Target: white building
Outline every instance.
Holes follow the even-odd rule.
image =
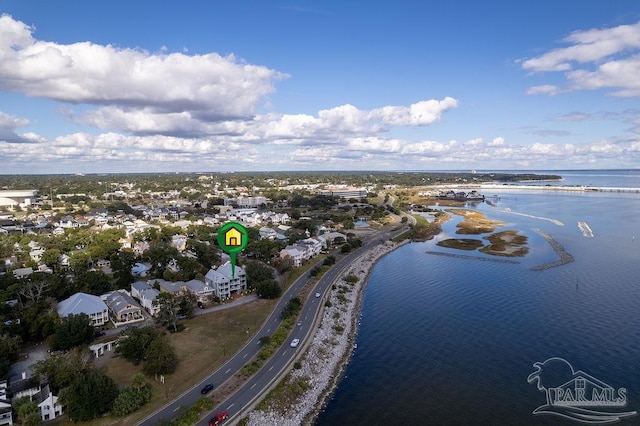
[[[358,199],[362,198],[366,198],[367,192],[366,188],[359,188],[351,187],[344,185],[346,186],[327,187],[326,189],[318,191],[320,195],[331,196],[335,196],[343,198],[354,198]]]
[[[265,239],[274,240],[277,236],[277,235],[276,231],[271,228],[266,227],[262,227],[259,231],[260,237],[261,239]]]
[[[36,202],[38,195],[38,190],[12,190],[8,191],[2,190],[4,191],[0,191],[0,206],[6,206],[12,208],[14,208],[18,206],[22,208],[28,207]]]
[[[154,305],[153,303],[159,294],[160,292],[156,289],[151,286],[148,282],[135,282],[131,284],[131,295],[136,298],[140,301],[140,305],[144,308],[153,316],[157,315],[159,311],[159,307]]]
[[[8,425],[9,426],[13,425],[12,414],[12,409],[11,402],[7,396],[7,380],[3,381],[0,381],[0,426]]]
[[[93,326],[101,326],[108,322],[109,318],[107,305],[102,300],[99,296],[78,292],[58,304],[56,309],[60,317],[64,318],[71,314],[77,315],[83,313],[89,316]]]
[[[218,267],[217,270],[212,269],[211,268],[205,277],[205,284],[213,289],[214,294],[221,299],[226,299],[230,297],[234,294],[238,294],[247,288],[246,273],[240,266],[235,266],[235,277],[232,278],[232,266],[230,262],[226,262],[226,263]]]

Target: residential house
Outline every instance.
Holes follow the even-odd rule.
[[[147,282],[134,282],[131,286],[131,295],[139,300],[141,306],[145,308],[152,316],[156,316],[159,311],[159,307],[152,304],[160,293],[160,291],[154,288]]]
[[[198,302],[203,304],[210,303],[215,295],[213,287],[208,285],[204,282],[197,280],[193,279],[184,283],[183,289],[192,293],[196,296]]]
[[[316,239],[312,238],[307,238],[299,241],[294,244],[301,249],[305,254],[306,261],[307,260],[318,255],[322,249],[322,245],[320,241]]]
[[[325,233],[321,236],[326,240],[328,246],[334,245],[341,244],[347,241],[347,236],[344,234],[337,232],[327,232],[329,233]]]
[[[18,279],[23,279],[30,275],[34,272],[32,268],[31,267],[27,267],[25,268],[19,268],[14,270],[13,272],[14,276]]]
[[[57,304],[56,309],[60,317],[66,317],[71,314],[75,314],[75,315],[83,313],[89,316],[90,319],[93,326],[103,326],[109,319],[107,306],[99,296],[78,292]]]
[[[132,247],[132,239],[127,237],[128,238],[120,238],[117,242],[121,245],[121,249],[131,249]]]
[[[276,231],[271,228],[266,227],[262,227],[259,231],[260,237],[261,239],[265,239],[274,240],[277,236],[277,235]]]
[[[96,261],[95,266],[96,268],[101,269],[106,268],[110,268],[111,266],[110,261],[105,259],[100,259]]]
[[[160,292],[165,292],[170,293],[174,295],[179,295],[182,291],[182,285],[185,283],[181,281],[173,282],[167,281],[163,279],[155,279],[150,283],[153,285],[157,283],[160,288]]]
[[[63,411],[63,407],[58,403],[58,397],[53,394],[50,389],[49,385],[47,383],[37,394],[33,395],[32,400],[37,404],[40,411],[41,417],[43,421],[51,420],[61,415]]]
[[[280,258],[291,258],[293,262],[293,267],[300,267],[304,258],[304,253],[300,249],[295,246],[290,245],[280,251]]]
[[[58,402],[58,397],[53,394],[48,384],[43,387],[39,386],[25,389],[15,393],[13,400],[14,402],[24,397],[29,397],[30,400],[36,403],[39,409],[41,418],[44,421],[51,420],[61,415],[63,411],[63,407]]]
[[[58,264],[63,267],[69,267],[70,265],[70,256],[69,256],[66,254],[62,254],[58,259]]]
[[[7,389],[8,387],[6,379],[5,381],[0,381],[0,426],[13,425],[11,401],[9,399],[7,395]]]
[[[187,236],[178,234],[179,235],[173,235],[172,237],[172,241],[171,245],[176,248],[179,252],[183,252],[186,248],[187,238]]]
[[[151,268],[150,266],[142,263],[135,263],[133,267],[131,269],[132,275],[135,277],[143,277],[147,275],[147,273]]]
[[[65,228],[61,227],[55,227],[52,232],[53,235],[64,235],[65,233]]]
[[[107,306],[113,323],[117,326],[122,324],[140,321],[144,321],[144,316],[142,313],[142,309],[126,290],[121,289],[121,290],[114,291],[103,296],[104,301]]]
[[[40,262],[41,258],[45,251],[45,249],[41,247],[37,246],[30,251],[30,257],[36,262]]]
[[[136,256],[140,256],[146,251],[150,248],[150,246],[148,242],[144,241],[138,241],[133,247],[133,251]]]
[[[208,272],[205,277],[205,284],[213,289],[214,294],[221,299],[225,299],[230,298],[233,294],[238,294],[247,288],[246,273],[243,268],[236,266],[235,269],[235,277],[232,276],[232,267],[231,262],[226,262],[226,263],[218,267],[217,270],[211,269]]]

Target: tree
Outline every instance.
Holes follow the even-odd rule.
[[[295,298],[290,299],[286,305],[282,312],[282,318],[285,319],[296,316],[302,307],[302,301],[297,297],[293,297]]]
[[[62,390],[59,397],[63,405],[67,405],[67,412],[70,418],[76,421],[86,421],[97,417],[110,411],[113,403],[118,394],[117,385],[111,378],[101,373],[95,372],[90,372],[92,373],[76,375],[70,386]]]
[[[251,261],[246,264],[245,268],[247,279],[247,285],[252,288],[256,288],[256,286],[259,282],[267,280],[271,280],[274,278],[274,274],[273,269],[269,267],[261,262],[257,261]]]
[[[88,374],[93,370],[93,360],[92,353],[84,348],[75,348],[64,355],[54,355],[43,360],[37,362],[31,367],[36,378],[42,382],[47,382],[51,387],[53,392],[56,393],[62,389],[70,386],[76,376]]]
[[[94,330],[89,317],[83,313],[78,314],[71,314],[64,318],[58,327],[54,336],[53,348],[56,350],[67,350],[76,346],[91,342],[93,338]]]
[[[147,383],[143,374],[139,373],[133,377],[132,385],[121,390],[117,397],[114,401],[112,411],[113,416],[123,417],[135,411],[151,400],[151,390]]]
[[[142,327],[140,328],[132,328],[126,331],[119,337],[117,346],[115,351],[122,354],[124,358],[136,365],[137,365],[143,361],[147,350],[152,341],[160,334],[154,327]]]
[[[114,290],[113,286],[108,276],[102,271],[86,271],[76,275],[76,280],[79,282],[84,283],[84,289],[87,293],[95,295],[101,295]]]
[[[148,375],[167,374],[175,372],[178,364],[178,359],[173,347],[164,335],[160,335],[152,341],[148,349],[143,367],[143,371]]]
[[[17,360],[22,341],[22,339],[18,336],[2,335],[0,337],[0,379],[7,379],[11,363]]]
[[[187,291],[177,297],[179,308],[179,314],[184,316],[188,318],[192,318],[195,309],[197,305],[197,298],[195,294],[189,291]]]
[[[291,256],[284,256],[286,257],[281,257],[277,258],[274,262],[274,266],[280,274],[282,274],[293,269],[294,265],[294,262]]]
[[[277,281],[271,279],[261,281],[257,284],[255,288],[257,293],[263,298],[268,299],[275,299],[281,295],[281,288]]]
[[[172,326],[175,332],[177,329],[177,318],[180,308],[179,302],[173,294],[165,292],[161,292],[156,298],[153,303],[153,305],[159,307],[158,318],[162,323],[164,325],[168,327]]]
[[[32,401],[28,395],[17,400],[13,405],[14,410],[15,410],[20,420],[22,425],[27,426],[36,426],[41,424],[42,422],[40,415],[40,411],[35,401]]]
[[[113,254],[110,259],[111,263],[111,268],[113,272],[117,288],[128,288],[134,281],[134,277],[132,273],[132,268],[136,261],[134,253],[128,250],[124,250],[120,252]]]
[[[58,261],[61,255],[61,251],[59,249],[55,248],[50,248],[52,249],[48,249],[42,254],[41,261],[46,265],[54,267],[58,265]]]

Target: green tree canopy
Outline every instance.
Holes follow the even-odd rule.
[[[255,288],[257,294],[261,297],[267,299],[275,299],[281,295],[282,290],[278,282],[272,279],[269,279],[258,282]]]
[[[143,361],[146,353],[152,341],[160,335],[159,331],[152,327],[142,327],[140,328],[132,328],[122,333],[118,340],[118,344],[116,348],[116,353],[121,353],[124,358],[136,365],[137,365]]]
[[[83,313],[78,314],[71,314],[64,318],[62,320],[56,331],[54,337],[53,348],[56,350],[66,350],[71,348],[77,346],[91,342],[93,338],[94,330],[89,317]]]
[[[118,394],[118,389],[116,383],[109,377],[101,373],[95,372],[90,372],[92,373],[76,375],[73,380],[70,386],[60,392],[60,399],[62,403],[67,406],[67,413],[72,421],[86,421],[100,416],[110,411],[113,403]]]
[[[165,374],[169,374],[175,372],[178,364],[178,359],[173,347],[164,335],[161,335],[152,341],[148,349],[143,367],[143,371],[148,375]]]

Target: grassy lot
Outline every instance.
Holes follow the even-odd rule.
[[[138,422],[191,387],[220,366],[246,343],[248,337],[254,334],[275,305],[276,300],[261,300],[231,309],[197,317],[184,321],[185,331],[170,335],[170,339],[175,347],[180,363],[176,373],[166,376],[164,385],[152,377],[147,379],[152,387],[152,400],[140,410],[125,418],[117,418],[109,416],[86,423],[90,425],[110,425],[133,424]],[[110,360],[100,369],[122,386],[129,385],[134,374],[141,371],[141,366],[135,366],[118,356]],[[210,394],[216,403],[220,398],[215,391]],[[66,420],[65,424],[72,424]]]

